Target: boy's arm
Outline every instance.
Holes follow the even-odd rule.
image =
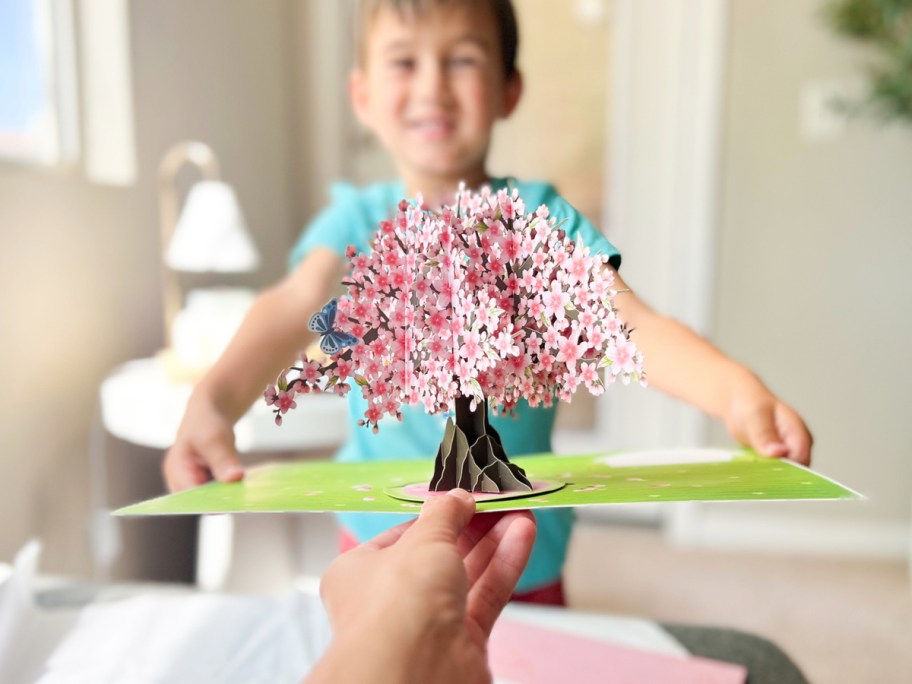
[[[634,330],[632,338],[643,353],[650,384],[677,398],[684,400],[712,416],[724,421],[732,435],[741,443],[747,445],[768,456],[787,457],[805,465],[809,464],[812,438],[804,422],[793,409],[779,400],[754,373],[725,355],[706,340],[681,323],[657,314],[631,292],[619,294],[615,301],[620,317]],[[628,288],[622,278],[615,273],[617,290]]]
[[[234,481],[243,477],[243,470],[234,447],[233,426],[283,367],[288,366],[314,335],[307,328],[310,312],[317,311],[331,296],[341,270],[341,258],[328,248],[314,248],[295,270],[282,281],[259,295],[224,353],[196,386],[190,398],[174,444],[164,458],[163,471],[169,490],[176,491],[204,483],[213,477],[221,481]]]

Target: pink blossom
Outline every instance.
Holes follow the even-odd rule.
[[[584,363],[581,364],[580,369],[579,378],[589,387],[600,381],[595,363]]]
[[[612,337],[618,335],[620,328],[620,322],[615,315],[610,315],[603,320],[603,326],[606,333],[607,334]]]
[[[353,374],[353,364],[347,359],[340,357],[335,361],[336,365],[335,374],[341,382],[345,380]]]
[[[620,373],[630,373],[636,370],[636,365],[634,360],[635,346],[628,342],[626,338],[619,337],[614,340],[613,344],[609,345],[606,355],[608,359],[612,361],[610,368],[613,375],[617,375]]]
[[[434,357],[436,357],[443,353],[446,347],[443,341],[438,337],[433,337],[428,341],[427,345],[427,349],[430,354]]]
[[[322,375],[322,368],[321,364],[315,361],[313,361],[306,364],[303,364],[300,376],[305,382],[312,383],[316,382]]]
[[[286,413],[289,409],[293,409],[297,407],[297,405],[294,399],[295,393],[294,391],[289,390],[284,392],[279,392],[276,398],[275,403],[281,413]]]
[[[568,401],[571,394],[575,392],[579,385],[580,381],[577,375],[568,374],[565,378],[562,387],[562,389],[567,393],[562,396],[567,397],[563,400]]]
[[[476,331],[469,331],[463,334],[463,343],[460,349],[460,353],[467,361],[472,362],[477,361],[482,355],[482,349],[480,343],[480,334]]]
[[[554,327],[550,327],[547,331],[543,337],[545,343],[548,347],[553,349],[557,348],[559,341],[561,337],[559,331]]]
[[[529,317],[535,320],[539,319],[545,309],[541,300],[536,298],[528,301],[526,310],[527,310]]]
[[[595,316],[590,310],[585,310],[580,312],[577,320],[581,328],[588,334],[591,332],[596,322]]]
[[[564,265],[570,277],[570,283],[576,283],[583,281],[588,275],[592,266],[592,258],[582,249],[576,249],[568,264]]]
[[[394,288],[400,290],[405,290],[409,284],[409,279],[407,274],[404,270],[396,268],[398,269],[391,271],[391,283]]]
[[[546,316],[563,319],[566,314],[565,306],[570,302],[570,295],[563,291],[560,283],[556,281],[551,284],[551,288],[542,295],[542,301],[544,305],[544,312]]]
[[[557,361],[565,363],[570,368],[574,367],[576,362],[582,355],[583,350],[576,340],[571,337],[561,340],[558,345],[559,351],[557,357]]]
[[[494,347],[501,355],[503,357],[516,356],[519,352],[519,347],[514,343],[513,336],[505,332],[501,332],[494,340]]]
[[[479,389],[492,404],[508,414],[523,397],[533,405],[551,405],[556,396],[567,400],[580,384],[595,394],[605,390],[593,360],[607,358],[613,371],[603,381],[646,382],[642,359],[614,308],[613,273],[602,256],[591,256],[586,246],[572,243],[543,206],[530,215],[517,192],[483,190],[476,194],[460,191],[453,206],[431,212],[419,197],[416,203],[401,202],[395,218],[381,223],[368,251],[359,254],[347,248],[350,270],[344,281],[347,297],[338,303],[335,328],[364,341],[336,355],[327,367],[303,358],[296,375],[290,373],[263,394],[279,420],[293,406],[294,394],[329,389],[343,396],[351,387],[345,380],[355,377],[368,406],[361,424],[376,430],[383,415],[401,416],[402,403],[420,404],[432,413],[450,408],[458,395],[479,399]]]
[[[413,293],[417,294],[422,300],[429,293],[430,289],[430,283],[425,279],[420,279],[413,283],[412,288]]]

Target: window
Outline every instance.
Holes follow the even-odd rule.
[[[55,165],[72,161],[77,153],[75,68],[73,46],[73,21],[71,0],[3,0],[0,4],[0,159],[47,165]]]

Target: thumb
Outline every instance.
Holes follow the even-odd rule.
[[[211,441],[207,446],[205,457],[214,478],[221,482],[233,482],[243,478],[244,470],[233,444],[225,436],[220,436]]]
[[[747,436],[749,445],[762,455],[773,457],[781,457],[787,453],[787,448],[777,430],[773,413],[769,411],[754,415],[747,426]]]
[[[432,498],[424,504],[419,517],[412,527],[407,530],[402,538],[414,541],[429,541],[442,540],[455,544],[459,537],[474,515],[476,506],[475,501],[471,494],[461,488],[448,491],[444,496]]]

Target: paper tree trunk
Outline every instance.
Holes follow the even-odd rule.
[[[470,399],[462,397],[455,400],[455,424],[452,418],[448,419],[443,439],[436,456],[434,472],[429,488],[434,491],[442,491],[459,488],[474,492],[527,491],[533,489],[523,469],[509,462],[498,434],[491,426],[488,419],[488,403],[486,399],[472,410]]]

